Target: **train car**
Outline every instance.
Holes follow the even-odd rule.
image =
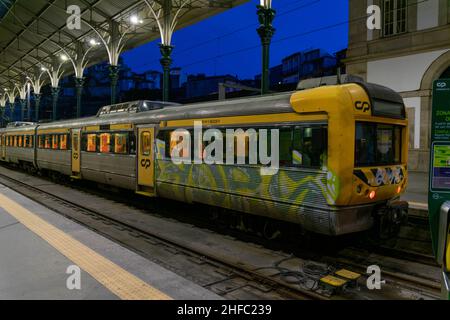
[[[36,127],[35,162],[39,169],[52,170],[76,179],[84,179],[132,190],[149,197],[162,197],[189,203],[200,203],[301,225],[305,231],[334,236],[369,230],[374,224],[391,227],[397,225],[405,213],[405,204],[396,201],[407,185],[407,121],[402,98],[390,89],[366,83],[345,83],[280,94],[183,106],[145,101],[103,107],[95,117],[43,124]],[[216,156],[213,163],[208,163],[205,154],[220,136],[226,138],[222,160]],[[251,158],[252,151],[262,151],[265,144],[267,157],[278,151],[279,158],[275,168]],[[186,148],[184,144],[196,137],[200,138]]]
[[[34,153],[35,133],[36,125],[32,123],[13,123],[4,129],[0,139],[2,140],[1,147],[2,159],[7,162],[27,168],[35,168],[35,151]]]

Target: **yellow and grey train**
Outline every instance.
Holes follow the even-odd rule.
[[[199,203],[298,224],[306,231],[333,236],[370,230],[379,219],[396,225],[405,213],[405,205],[397,200],[406,187],[407,173],[408,125],[402,98],[392,90],[373,84],[355,82],[319,87],[287,93],[186,105],[146,101],[129,102],[101,108],[96,116],[80,119],[8,127],[0,130],[0,160],[33,170],[47,171],[131,190],[148,197],[162,197],[189,203]],[[224,161],[208,164],[192,160],[179,163],[170,158],[174,147],[174,134],[181,129],[191,133],[199,122],[203,131],[214,128],[217,133],[235,128],[236,140],[250,129],[279,130],[279,168],[273,175],[261,174],[263,165],[244,162],[230,164]],[[212,140],[202,142],[204,149]],[[270,139],[270,134],[259,138]]]

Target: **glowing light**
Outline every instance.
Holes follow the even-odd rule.
[[[267,8],[271,8],[272,6],[272,0],[260,0],[260,5],[263,7]]]
[[[369,194],[369,197],[371,200],[375,199],[376,195],[376,192],[375,191],[371,191]]]
[[[68,59],[69,58],[65,55],[63,53],[60,57],[61,60],[63,61],[67,61]]]
[[[143,22],[140,18],[139,20],[139,17],[135,15],[134,15],[130,17],[130,22],[135,25],[140,24],[144,23]]]
[[[95,46],[99,44],[95,39],[91,39],[90,38],[89,43],[91,46]]]
[[[43,67],[41,67],[42,72],[43,71],[47,71],[47,68]]]
[[[397,189],[397,194],[400,194],[402,189],[401,186],[398,186]]]

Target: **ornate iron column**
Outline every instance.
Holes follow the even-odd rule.
[[[10,115],[9,120],[11,121],[15,121],[15,114],[14,116],[15,108],[15,99],[12,103],[11,101],[9,102],[10,106]]]
[[[269,77],[270,50],[270,46],[272,38],[275,32],[275,29],[272,25],[276,12],[271,7],[271,1],[265,1],[261,0],[261,5],[257,5],[257,12],[259,20],[260,26],[257,31],[261,39],[262,49],[262,63],[261,86],[261,93],[264,94],[268,92],[270,84]]]
[[[41,95],[40,93],[33,93],[35,98],[35,121],[38,122],[39,120],[39,109],[40,105]]]
[[[117,87],[119,76],[120,67],[119,66],[111,65],[109,67],[110,73],[109,75],[111,79],[111,104],[115,104],[116,103]]]
[[[81,101],[84,83],[85,79],[83,78],[75,78],[76,93],[77,103],[76,113],[76,117],[79,118],[81,117]]]
[[[173,46],[168,45],[160,44],[160,50],[162,57],[160,60],[160,62],[163,68],[163,74],[162,95],[162,100],[166,102],[169,101],[170,89],[170,67],[172,63],[171,55],[173,48]]]
[[[52,87],[51,90],[53,103],[52,114],[52,120],[55,121],[57,120],[57,105],[60,89],[60,87]]]
[[[4,117],[5,107],[1,107],[0,105],[0,127],[4,127]]]
[[[21,113],[20,121],[24,121],[25,110],[26,104],[27,101],[24,99],[20,99]]]

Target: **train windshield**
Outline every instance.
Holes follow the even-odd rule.
[[[355,161],[355,166],[358,167],[370,166],[389,165],[401,164],[401,145],[402,127],[395,125],[361,122],[357,122],[356,125]]]

